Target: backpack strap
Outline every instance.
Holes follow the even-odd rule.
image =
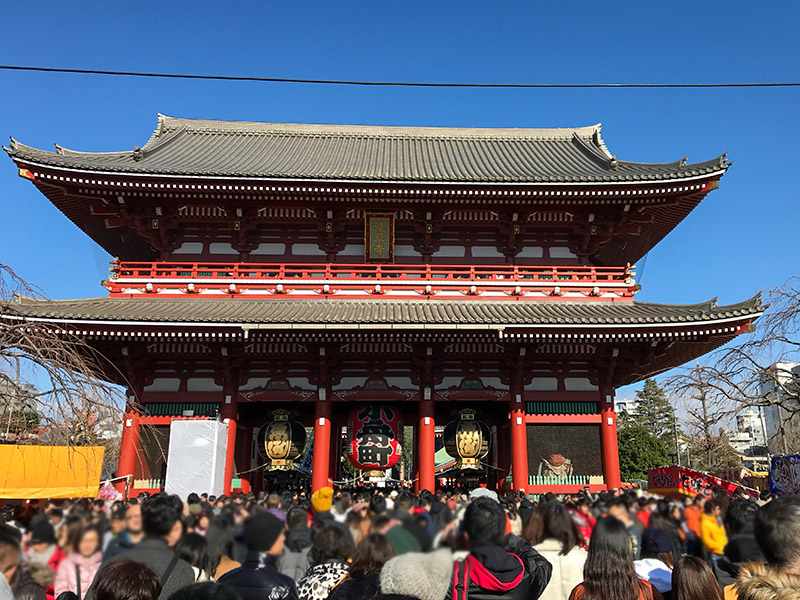
[[[161,578],[162,589],[165,589],[171,575],[173,571],[176,566],[179,559],[177,555],[173,555],[173,556],[164,573]]]
[[[460,560],[455,562],[454,567],[452,600],[467,600],[468,596],[469,576],[470,569],[468,560]]]
[[[80,567],[77,563],[75,566],[77,593],[78,598],[80,599],[82,598],[81,591],[81,582]]]

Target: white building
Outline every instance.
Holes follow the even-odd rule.
[[[774,453],[790,453],[800,451],[800,447],[795,447],[794,441],[800,440],[800,417],[789,421],[789,412],[776,402],[793,403],[798,403],[798,390],[800,390],[800,364],[789,362],[777,362],[770,367],[770,376],[765,376],[761,383],[761,393],[774,404],[763,407],[764,427],[770,450]]]
[[[629,397],[619,396],[614,399],[615,410],[617,414],[625,413],[629,415],[635,415],[638,409],[638,400],[635,396]]]

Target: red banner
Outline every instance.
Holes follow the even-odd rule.
[[[741,485],[689,469],[680,467],[671,466],[649,470],[648,491],[662,495],[673,495],[694,496],[698,494],[703,494],[710,497],[714,488],[722,488],[729,496],[733,496],[734,491]],[[752,495],[757,495],[755,490],[746,490]]]
[[[349,413],[347,425],[349,440],[348,458],[356,469],[367,470],[386,470],[392,468],[399,460],[402,452],[400,438],[403,426],[402,415],[398,410],[384,405],[376,404],[356,405]]]

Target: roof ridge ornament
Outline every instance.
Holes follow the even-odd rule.
[[[678,161],[679,163],[679,167],[685,167],[688,161],[688,156],[684,156]]]
[[[726,159],[727,155],[727,151],[719,157],[718,162],[718,166],[722,167],[726,166],[727,161]]]
[[[619,163],[616,155],[612,155],[609,161],[608,165],[609,169],[614,170],[618,169]]]
[[[133,159],[133,160],[138,162],[138,161],[142,160],[143,156],[143,150],[137,145],[136,144],[132,153]]]

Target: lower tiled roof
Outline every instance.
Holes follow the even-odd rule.
[[[97,298],[66,300],[44,300],[19,296],[2,308],[2,314],[38,319],[53,319],[69,321],[109,321],[154,323],[285,324],[313,324],[502,325],[528,326],[545,325],[579,325],[684,324],[757,316],[764,310],[759,295],[739,304],[718,306],[715,300],[693,305],[673,305],[638,302],[501,301],[483,300],[347,300],[329,299],[307,300],[282,298],[270,299],[210,299],[204,298],[164,299],[156,297],[128,298]]]

